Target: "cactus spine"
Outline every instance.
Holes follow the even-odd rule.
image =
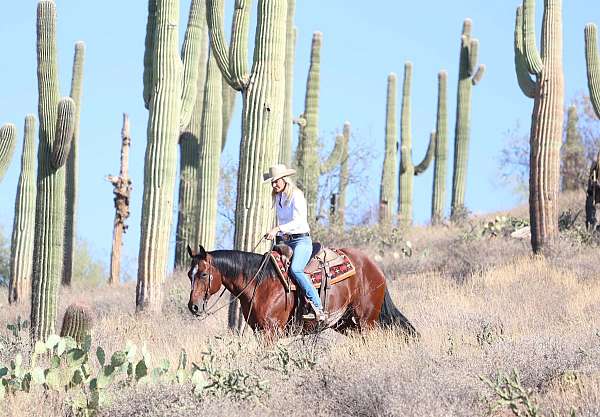
[[[285,68],[285,97],[284,116],[281,140],[281,146],[279,158],[279,162],[283,163],[290,167],[292,160],[292,146],[293,124],[293,69],[295,60],[296,30],[294,23],[295,6],[296,0],[288,0],[288,5],[286,29],[286,45]]]
[[[66,183],[65,194],[66,198],[65,213],[65,243],[64,270],[62,278],[62,284],[67,286],[71,285],[73,271],[74,253],[74,247],[76,235],[76,215],[78,192],[78,158],[79,136],[79,125],[83,78],[83,72],[85,49],[85,44],[82,42],[76,42],[75,46],[70,97],[74,100],[75,106],[74,135],[71,142],[71,146],[66,166]]]
[[[234,9],[231,46],[226,45],[223,20],[224,8],[223,0],[207,0],[207,15],[212,51],[224,78],[235,89],[242,92],[243,102],[242,123],[236,208],[236,223],[234,241],[236,249],[249,251],[253,249],[259,237],[273,225],[273,214],[269,187],[262,185],[262,174],[275,163],[279,154],[283,116],[285,85],[285,29],[287,8],[285,2],[278,0],[259,0],[254,52],[252,70],[247,69],[247,42],[251,0],[238,0]],[[265,249],[264,245],[259,250]]]
[[[42,0],[38,3],[37,14],[37,63],[39,102],[39,134],[37,180],[36,214],[34,238],[34,253],[32,282],[31,323],[33,341],[44,340],[55,331],[58,299],[58,289],[63,270],[64,252],[65,200],[65,165],[73,135],[75,116],[75,104],[70,97],[60,99],[59,90],[56,38],[56,6],[53,0]]]
[[[424,159],[417,165],[413,164],[412,152],[411,107],[412,63],[406,61],[404,69],[403,92],[401,115],[401,144],[400,167],[400,174],[399,178],[400,188],[398,204],[399,222],[400,226],[408,226],[412,224],[413,217],[412,210],[413,186],[413,176],[419,175],[427,170],[431,162],[433,156],[435,145],[435,136],[431,137]]]
[[[23,303],[30,295],[33,254],[33,241],[31,237],[34,231],[36,191],[35,162],[36,156],[35,143],[36,123],[34,115],[27,115],[25,119],[23,151],[21,159],[21,168],[16,197],[15,210],[11,243],[10,274],[8,297],[9,303]]]
[[[586,25],[584,34],[585,36],[587,75],[590,98],[596,114],[600,119],[600,59],[598,51],[597,30],[597,25],[590,23]]]
[[[8,123],[0,127],[0,180],[1,182],[12,158],[16,145],[16,125]]]
[[[162,304],[162,286],[166,277],[169,240],[172,222],[173,198],[176,174],[177,144],[181,129],[189,123],[196,100],[197,82],[204,18],[201,8],[202,0],[192,0],[184,42],[180,59],[178,44],[179,0],[149,0],[149,11],[146,40],[144,80],[144,99],[149,110],[147,143],[144,168],[144,183],[138,275],[136,291],[136,310],[159,311]]]
[[[432,224],[439,224],[444,217],[444,209],[446,193],[447,161],[447,150],[448,146],[447,141],[447,71],[440,71],[438,75],[438,95],[437,118],[435,136],[436,138],[433,187],[432,204],[432,213],[431,218]]]
[[[70,304],[64,314],[60,336],[63,337],[71,337],[81,346],[85,340],[86,336],[90,335],[92,329],[93,321],[92,315],[89,306],[79,302]]]
[[[197,91],[194,108],[189,123],[182,131],[179,137],[180,172],[178,202],[178,211],[176,231],[175,256],[174,263],[175,268],[185,268],[189,266],[189,261],[186,249],[187,245],[195,245],[197,230],[197,191],[199,155],[199,145],[202,139],[201,133],[204,99],[204,92],[206,80],[206,67],[208,53],[207,32],[204,28],[200,42],[200,53],[197,83]],[[201,2],[201,16],[205,11],[204,2]]]
[[[560,159],[560,150],[563,126],[564,78],[562,66],[562,0],[545,0],[542,34],[542,55],[538,52],[535,42],[535,0],[523,0],[522,7],[517,8],[515,34],[515,64],[520,87],[526,96],[534,98],[530,142],[530,183],[529,200],[532,250],[536,253],[542,253],[558,238],[558,202]],[[535,75],[535,82],[529,75]]]
[[[198,180],[198,233],[197,242],[210,250],[215,248],[219,175],[223,120],[221,111],[223,98],[222,91],[222,77],[213,55],[211,53],[209,57],[204,98],[204,111],[199,155],[199,170],[201,174]]]
[[[477,85],[484,75],[485,65],[477,65],[479,44],[478,40],[471,37],[472,23],[471,19],[466,19],[463,24],[461,40],[456,116],[454,151],[454,163],[451,210],[451,217],[459,216],[465,212],[465,199],[470,133],[471,100],[472,86]]]
[[[382,176],[380,188],[379,211],[379,219],[380,223],[388,225],[392,223],[395,210],[395,205],[397,197],[397,150],[398,146],[396,114],[397,78],[395,73],[389,73],[387,81],[386,120],[385,135],[385,151],[382,172]]]

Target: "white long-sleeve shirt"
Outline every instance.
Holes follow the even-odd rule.
[[[303,193],[298,189],[296,189],[288,201],[287,197],[282,193],[276,196],[275,205],[278,225],[281,232],[287,234],[309,233],[310,230],[307,219],[307,204]]]

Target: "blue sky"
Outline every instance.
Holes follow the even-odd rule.
[[[384,141],[386,78],[391,71],[398,74],[400,87],[405,60],[413,61],[413,155],[420,160],[424,154],[430,132],[435,126],[438,70],[448,70],[450,162],[452,155],[460,34],[463,18],[472,17],[474,24],[473,35],[480,40],[480,62],[487,65],[486,77],[473,91],[471,141],[466,205],[475,213],[509,208],[520,200],[510,189],[499,186],[497,180],[497,163],[504,133],[518,121],[527,128],[533,103],[520,92],[514,72],[513,55],[514,14],[518,1],[494,0],[468,0],[413,2],[386,0],[367,2],[355,0],[298,0],[296,16],[298,31],[295,70],[294,114],[302,112],[311,37],[314,30],[323,32],[320,120],[320,132],[328,147],[332,145],[332,135],[348,119],[352,124],[355,143],[372,151],[375,157],[365,175],[372,191],[367,198],[373,204],[377,202]],[[113,215],[112,188],[104,179],[104,175],[118,173],[121,120],[121,112],[128,112],[131,118],[132,146],[130,168],[134,186],[130,227],[125,239],[125,261],[131,274],[135,272],[138,247],[147,113],[142,102],[142,69],[147,3],[143,0],[90,2],[58,0],[58,38],[61,91],[64,96],[69,92],[74,41],[85,40],[87,49],[81,118],[78,235],[89,242],[97,256],[108,264],[111,241]],[[37,91],[35,41],[36,0],[22,0],[3,3],[3,19],[0,28],[0,50],[4,58],[0,71],[0,124],[9,121],[17,125],[21,142],[24,116],[29,113],[37,114]],[[583,29],[588,21],[600,22],[600,7],[593,7],[590,0],[564,0],[564,63],[567,100],[587,88],[584,54]],[[0,187],[0,224],[8,237],[11,229],[21,147],[19,141],[18,150]],[[417,223],[427,222],[430,213],[432,169],[415,180],[414,210]],[[223,159],[237,159],[240,127],[239,100]],[[542,1],[537,0],[538,40],[541,26]],[[189,1],[182,1],[182,27],[185,23]],[[451,164],[447,190],[450,199]],[[227,0],[229,10],[234,0]]]

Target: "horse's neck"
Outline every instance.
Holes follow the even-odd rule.
[[[248,284],[241,276],[239,276],[233,279],[231,278],[226,278],[222,275],[222,281],[223,285],[233,296],[238,298],[241,300],[248,298],[248,288],[252,288],[252,284]]]

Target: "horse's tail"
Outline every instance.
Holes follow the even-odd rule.
[[[386,286],[383,304],[382,305],[379,318],[379,323],[384,327],[394,327],[398,326],[405,332],[407,336],[418,338],[420,336],[418,332],[405,316],[401,313],[395,305],[390,295],[389,290]]]

